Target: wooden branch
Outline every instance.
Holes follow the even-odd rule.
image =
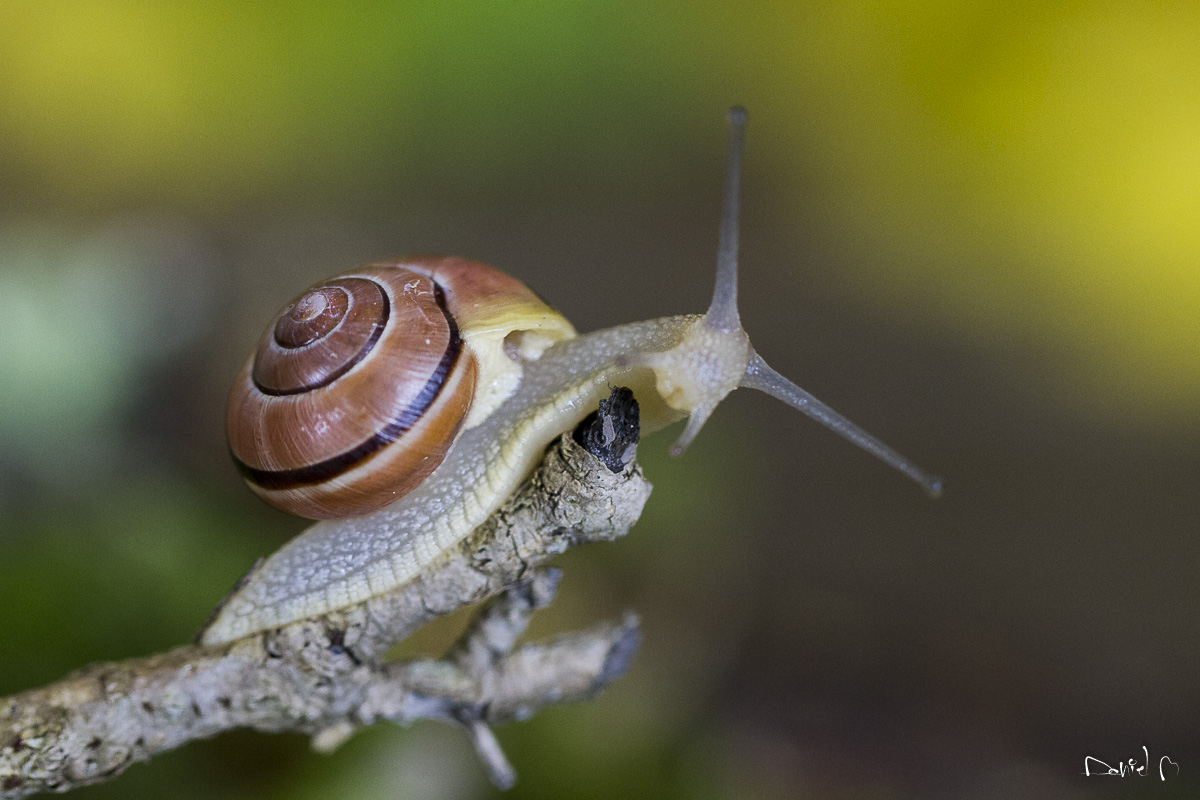
[[[624,672],[637,646],[637,622],[634,616],[545,642],[515,646],[533,611],[552,600],[559,572],[538,566],[576,543],[617,539],[634,525],[651,490],[633,459],[637,433],[637,409],[626,389],[617,391],[575,435],[589,450],[564,435],[549,450],[541,467],[483,526],[409,584],[355,605],[215,647],[189,645],[152,657],[90,665],[49,686],[0,699],[0,800],[12,800],[48,790],[57,792],[114,778],[129,766],[192,741],[238,727],[310,733],[315,750],[330,752],[359,728],[381,720],[404,724],[420,719],[439,719],[463,725],[493,782],[507,788],[516,778],[488,725],[527,717],[550,704],[587,698]],[[387,663],[385,652],[428,620],[486,600],[465,634],[442,659]]]

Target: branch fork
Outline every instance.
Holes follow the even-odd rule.
[[[552,602],[561,572],[541,565],[574,544],[619,539],[634,525],[651,490],[633,458],[637,435],[637,408],[627,390],[616,390],[572,436],[563,436],[549,449],[542,465],[518,491],[473,534],[406,585],[361,603],[212,648],[193,644],[150,657],[90,665],[53,684],[0,699],[0,800],[14,800],[39,792],[60,791],[113,779],[131,765],[190,742],[239,727],[307,733],[315,750],[330,753],[362,727],[383,721],[406,725],[418,719],[436,719],[463,726],[492,782],[505,789],[517,779],[490,726],[527,718],[548,705],[589,698],[626,671],[638,644],[638,623],[634,615],[542,642],[518,644],[534,611]],[[385,662],[388,649],[431,619],[481,602],[479,610],[463,635],[441,658]]]

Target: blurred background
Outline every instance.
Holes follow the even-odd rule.
[[[1200,785],[1200,591],[1200,312],[1200,7],[1192,2],[533,3],[36,2],[0,7],[0,296],[6,340],[0,356],[0,695],[46,683],[89,661],[137,656],[185,642],[244,570],[304,526],[254,499],[229,464],[223,435],[224,394],[274,310],[309,283],[373,259],[409,252],[447,252],[490,262],[526,281],[584,330],[706,307],[716,246],[728,105],[750,108],[742,254],[742,317],[758,348],[775,367],[947,481],[946,496],[933,503],[899,475],[768,397],[739,393],[725,403],[683,459],[666,457],[671,432],[644,441],[640,457],[656,489],[641,524],[625,542],[568,553],[560,599],[536,621],[538,637],[638,610],[645,641],[631,672],[592,703],[552,709],[498,732],[522,778],[509,798],[856,798],[1192,796]],[[164,756],[78,798],[481,798],[493,796],[461,732],[431,723],[404,730],[377,725],[328,758],[310,753],[305,738],[238,732]],[[1083,778],[1083,758],[1141,759],[1143,745],[1180,763],[1178,780]],[[453,620],[407,646],[433,653],[453,635]]]

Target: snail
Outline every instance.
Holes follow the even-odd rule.
[[[575,427],[616,384],[631,388],[640,405],[643,431],[653,431],[686,416],[686,424],[671,453],[681,455],[718,404],[736,387],[754,388],[781,399],[887,462],[936,496],[942,483],[770,368],[751,346],[737,310],[737,241],[745,109],[729,109],[729,149],[715,291],[708,312],[632,323],[583,335],[519,281],[487,265],[454,257],[418,256],[377,263],[309,288],[280,313],[239,375],[232,390],[228,418],[230,449],[247,483],[265,500],[300,515],[321,519],[266,560],[241,583],[200,636],[202,644],[215,645],[356,603],[400,586],[481,524],[525,480],[553,439]]]

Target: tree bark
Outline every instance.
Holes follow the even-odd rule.
[[[0,800],[7,800],[107,781],[133,764],[193,741],[238,727],[308,733],[316,750],[330,752],[362,726],[385,720],[401,724],[433,717],[465,727],[493,783],[507,788],[516,778],[488,725],[527,717],[549,704],[588,698],[624,672],[637,646],[638,628],[633,616],[544,642],[516,646],[533,611],[551,601],[560,572],[539,565],[577,543],[618,539],[637,521],[651,488],[633,459],[637,435],[637,409],[626,389],[617,391],[573,436],[564,435],[550,448],[540,469],[482,526],[408,584],[367,601],[215,647],[188,645],[159,655],[88,666],[51,685],[0,699]],[[387,650],[433,618],[485,601],[463,637],[441,659],[384,662]]]

